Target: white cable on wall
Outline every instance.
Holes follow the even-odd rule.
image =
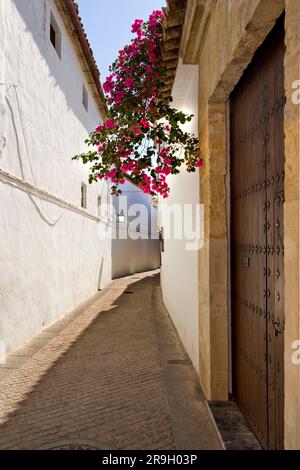
[[[15,93],[16,102],[17,106],[20,124],[24,143],[26,154],[28,161],[32,178],[36,189],[38,186],[34,173],[32,165],[28,148],[27,141],[23,124],[22,115],[20,107],[20,103],[18,94],[17,87],[16,85],[12,85],[8,88],[7,93],[11,87],[12,87]],[[65,211],[69,205],[71,203],[66,203],[66,204],[63,208],[63,210],[59,217],[55,219],[48,213],[41,200],[39,198],[39,202],[42,210],[46,216],[51,222],[55,224],[59,222],[59,221],[63,216]]]
[[[59,217],[55,219],[48,213],[41,200],[39,198],[40,207],[46,218],[54,224],[58,223],[63,216],[66,210],[70,208],[71,210],[91,218],[96,221],[107,223],[107,221],[92,214],[85,210],[50,193],[40,188],[36,180],[30,156],[24,127],[22,117],[19,98],[17,89],[20,85],[14,83],[4,82],[0,82],[0,85],[5,86],[9,86],[5,93],[6,98],[9,100],[8,91],[12,88],[14,89],[20,124],[26,154],[28,161],[33,182],[32,184],[22,179],[9,174],[0,169],[0,179],[9,180],[19,187],[25,188],[31,192],[44,198],[45,199],[55,203],[63,208],[63,210]]]

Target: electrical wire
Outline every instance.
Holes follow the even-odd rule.
[[[34,172],[29,152],[26,136],[23,122],[21,110],[19,98],[18,91],[17,92],[18,85],[14,84],[10,84],[5,94],[7,99],[9,99],[8,93],[11,88],[13,88],[15,95],[16,102],[18,113],[21,131],[26,154],[29,165],[30,171],[35,189],[39,189],[39,185],[37,183]],[[66,203],[66,204],[63,208],[63,210],[59,217],[55,219],[50,215],[44,206],[42,200],[38,198],[39,203],[42,211],[46,217],[51,223],[56,224],[60,221],[64,214],[66,209],[70,206],[70,203]]]
[[[0,82],[0,85],[9,86],[5,92],[6,99],[10,100],[9,99],[8,93],[11,88],[14,90],[15,97],[18,114],[22,136],[23,141],[31,175],[33,181],[33,185],[38,191],[39,186],[34,172],[27,141],[26,134],[23,122],[20,101],[19,97],[18,90],[19,85],[12,83],[4,82]],[[59,217],[54,218],[49,214],[42,201],[38,199],[41,209],[44,214],[49,221],[54,224],[57,224],[61,219],[65,213],[66,210],[70,207],[71,203],[69,202],[66,203]],[[88,198],[89,204],[92,204],[95,208],[99,205],[90,199],[92,198]],[[104,189],[104,184],[102,188],[101,194],[98,194],[98,197],[101,197]],[[102,219],[102,222],[106,222],[106,220]],[[82,173],[80,176],[82,177]]]
[[[8,94],[9,90],[13,88],[15,95],[16,102],[20,124],[25,150],[29,165],[34,187],[38,190],[39,186],[36,179],[33,168],[28,147],[25,130],[23,122],[21,109],[19,97],[17,88],[21,85],[13,84],[15,83],[0,82],[0,86],[1,85],[9,86],[5,93],[6,98],[9,99]],[[104,222],[108,226],[114,228],[123,228],[125,224],[127,233],[138,233],[141,235],[152,235],[152,233],[141,232],[137,232],[129,228],[131,222],[123,222],[121,226],[116,220],[111,220],[110,217],[106,218],[101,218],[98,213],[98,218]],[[63,208],[63,210],[59,217],[55,219],[50,215],[44,206],[41,200],[39,198],[39,202],[42,210],[46,216],[52,223],[57,224],[61,219],[71,203],[67,203]],[[101,192],[96,195],[102,199],[106,186],[106,198],[108,202],[110,198],[110,186],[108,181],[107,184],[102,184]],[[87,196],[87,202],[95,207],[99,208],[98,204],[94,203],[96,202]],[[126,190],[123,194],[130,193],[140,193],[140,190]]]

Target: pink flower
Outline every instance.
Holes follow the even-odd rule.
[[[111,93],[112,89],[113,91],[114,83],[114,79],[115,75],[113,73],[106,78],[106,80],[103,85],[103,88],[106,94]]]
[[[153,40],[149,40],[148,44],[149,50],[149,51],[153,52],[156,48],[156,45],[154,41]]]
[[[108,94],[112,91],[113,87],[110,83],[106,82],[103,83],[103,88],[105,93]]]
[[[150,15],[149,20],[149,28],[153,30],[158,24],[162,24],[165,18],[165,16],[162,10],[156,10]]]
[[[125,96],[125,93],[121,90],[119,90],[116,94],[114,98],[114,102],[116,105],[120,105]]]
[[[134,128],[133,133],[134,131],[134,136],[137,137],[141,135],[142,133],[141,129],[139,128]]]
[[[142,33],[141,28],[143,24],[143,20],[137,19],[136,19],[132,25],[132,27],[131,32],[133,33],[137,33],[139,35],[143,34]]]
[[[145,130],[151,129],[150,128],[150,124],[147,120],[147,119],[144,118],[140,120],[140,123]]]
[[[99,153],[102,152],[103,148],[103,145],[102,144],[98,144],[97,149]]]
[[[163,147],[159,152],[159,157],[163,158],[163,159],[167,157],[169,150],[167,147]]]
[[[164,129],[166,132],[170,132],[171,128],[170,125],[166,124],[168,125],[164,125]]]
[[[129,88],[133,88],[132,87],[134,83],[133,79],[132,78],[128,78],[124,81],[124,85]]]
[[[195,167],[199,168],[197,167],[203,167],[203,162],[202,161],[198,161],[195,163]]]
[[[171,168],[167,166],[163,168],[161,167],[156,167],[155,169],[156,171],[160,176],[161,179],[163,175],[168,176],[171,172]]]
[[[117,125],[114,120],[109,118],[105,121],[104,126],[107,129],[112,129],[116,127],[117,127]]]
[[[95,131],[98,132],[100,132],[103,128],[104,127],[100,124],[96,127]]]

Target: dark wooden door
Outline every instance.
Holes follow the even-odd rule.
[[[283,447],[283,348],[284,309],[283,286],[284,281],[283,262],[284,251],[283,240],[284,162],[284,143],[283,116],[285,100],[284,91],[284,36],[283,19],[280,19],[274,29],[259,50],[231,96],[230,102],[231,166],[231,219],[232,263],[231,274],[232,290],[233,388],[236,401],[264,448],[279,449]]]

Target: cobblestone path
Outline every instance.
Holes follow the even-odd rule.
[[[162,303],[159,284],[159,273],[140,274],[114,281],[106,288],[76,310],[76,314],[70,315],[63,320],[43,331],[42,335],[8,357],[7,366],[3,365],[0,386],[0,449],[43,449],[66,448],[131,449],[217,449],[221,447],[201,394],[195,373],[180,343]]]

